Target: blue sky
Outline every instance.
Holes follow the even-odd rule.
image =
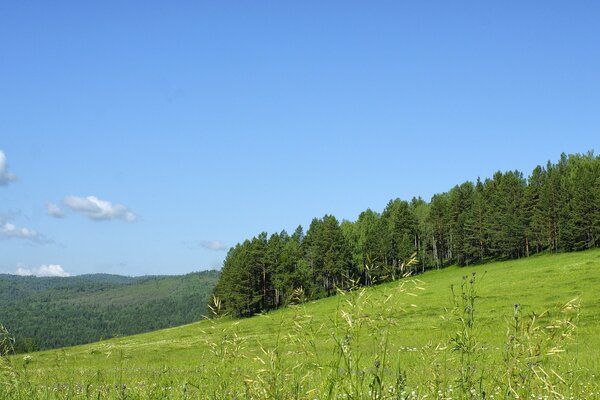
[[[229,246],[264,231],[292,230],[327,212],[352,221],[365,208],[381,211],[390,198],[430,197],[464,181],[488,177],[496,170],[520,169],[527,175],[535,165],[558,159],[560,154],[598,150],[600,134],[600,3],[551,1],[507,2],[279,2],[39,2],[7,1],[0,3],[0,179],[0,272],[48,275],[102,272],[131,275],[183,273],[220,266]]]

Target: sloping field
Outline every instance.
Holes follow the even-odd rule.
[[[600,371],[600,249],[586,252],[537,256],[526,259],[461,268],[453,267],[313,302],[242,320],[203,321],[180,327],[69,348],[10,358],[5,366],[0,394],[2,398],[277,398],[539,398],[598,398],[597,378]]]

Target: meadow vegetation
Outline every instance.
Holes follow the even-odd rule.
[[[316,301],[305,301],[302,291],[297,291],[289,307],[245,319],[215,318],[179,327],[64,349],[10,356],[10,337],[5,331],[1,337],[0,399],[46,399],[339,399],[549,399],[562,398],[585,399],[600,398],[597,375],[600,371],[600,300],[596,292],[600,284],[600,249],[581,252],[539,256],[472,267],[452,267],[371,287],[350,287],[334,296]]]

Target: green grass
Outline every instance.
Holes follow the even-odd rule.
[[[600,249],[586,252],[537,256],[526,259],[462,268],[453,267],[382,285],[296,306],[243,320],[203,321],[179,327],[64,349],[11,357],[0,384],[0,394],[9,398],[275,398],[482,398],[484,390],[489,398],[558,398],[562,395],[574,398],[600,398],[599,388],[595,382],[600,372]],[[465,301],[475,299],[474,322],[462,302],[460,284],[465,283]],[[519,304],[520,316],[515,330],[514,304]],[[476,273],[476,285],[469,285],[472,271]],[[563,306],[580,304],[579,313],[572,307]],[[529,325],[534,312],[537,316],[534,325]],[[459,296],[453,299],[451,285]]]

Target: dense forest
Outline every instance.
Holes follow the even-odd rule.
[[[397,199],[390,201],[381,213],[368,209],[360,213],[356,221],[340,221],[331,215],[313,219],[307,231],[300,226],[291,235],[284,231],[270,235],[263,233],[231,248],[225,260],[219,281],[214,290],[214,304],[210,306],[217,312],[242,317],[276,308],[293,301],[321,298],[356,285],[368,285],[394,279],[403,275],[454,264],[462,266],[494,260],[521,258],[544,252],[561,252],[582,250],[600,246],[600,157],[589,154],[562,155],[558,162],[536,167],[526,179],[520,171],[497,172],[489,179],[463,182],[444,193],[434,195],[429,203],[418,197],[408,201]]]
[[[23,352],[81,344],[117,336],[134,334],[188,323],[199,320],[206,312],[206,305],[220,274],[216,271],[205,271],[179,276],[156,276],[128,277],[104,274],[84,275],[64,278],[58,277],[42,277],[7,275],[0,275],[0,321],[16,339],[15,348],[16,352]]]

